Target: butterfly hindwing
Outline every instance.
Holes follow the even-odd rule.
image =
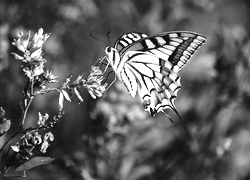
[[[173,102],[177,95],[177,92],[180,87],[179,75],[171,70],[171,65],[167,62],[151,54],[147,54],[139,52],[134,51],[130,51],[126,55],[133,58],[133,60],[128,60],[123,69],[125,71],[131,74],[125,78],[121,78],[131,95],[131,96],[135,96],[135,89],[137,89],[145,109],[150,112],[151,115],[155,115],[158,112],[164,109],[168,108],[175,109]],[[166,66],[163,64],[169,64]],[[124,73],[121,74],[124,75]]]

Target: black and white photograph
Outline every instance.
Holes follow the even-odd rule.
[[[243,0],[30,0],[0,0],[0,180],[250,180],[250,1]]]

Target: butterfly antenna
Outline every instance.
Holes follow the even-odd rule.
[[[90,33],[89,36],[102,42],[106,44],[107,45],[110,45],[108,44],[107,44],[108,43],[103,40],[97,37],[96,37]]]
[[[110,39],[109,35],[111,32],[112,31],[108,31],[106,35],[107,35],[108,40],[108,44],[110,47]]]

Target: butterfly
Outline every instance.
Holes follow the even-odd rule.
[[[143,33],[135,32],[130,32],[123,35],[115,42],[114,47],[108,46],[105,49],[107,64],[111,66],[117,77],[125,86],[132,97],[138,94],[146,111],[147,111],[153,116],[159,112],[163,112],[171,119],[166,113],[166,109],[171,109],[180,117],[173,102],[177,97],[177,91],[181,88],[180,77],[178,73],[181,68],[183,68],[190,58],[202,44],[206,41],[206,37],[195,32],[177,31],[172,32],[165,32],[157,35],[149,36]]]

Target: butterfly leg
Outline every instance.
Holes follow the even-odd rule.
[[[102,62],[105,57],[97,59],[95,63],[94,62],[94,66],[99,66],[101,64],[99,63],[103,63]]]
[[[110,64],[110,62],[108,61],[106,56],[105,56],[100,60],[99,58],[98,61],[97,60],[96,65],[97,63],[102,65],[100,65],[100,70],[104,64],[105,68],[103,72],[103,74],[106,72]]]
[[[114,76],[114,79],[106,89],[106,91],[113,85],[116,80],[116,76]]]
[[[100,64],[100,68],[101,70],[103,66],[105,67],[103,71],[103,75],[107,72],[108,72],[107,77],[106,76],[104,83],[103,81],[104,85],[106,83],[108,79],[111,74],[112,73],[114,72],[113,69],[110,71],[109,72],[107,71],[109,67],[110,63],[107,59],[106,55],[105,58],[104,56],[101,60],[100,59],[98,63]],[[106,89],[106,91],[111,87],[116,80],[116,76],[114,74],[114,79],[109,85]]]

